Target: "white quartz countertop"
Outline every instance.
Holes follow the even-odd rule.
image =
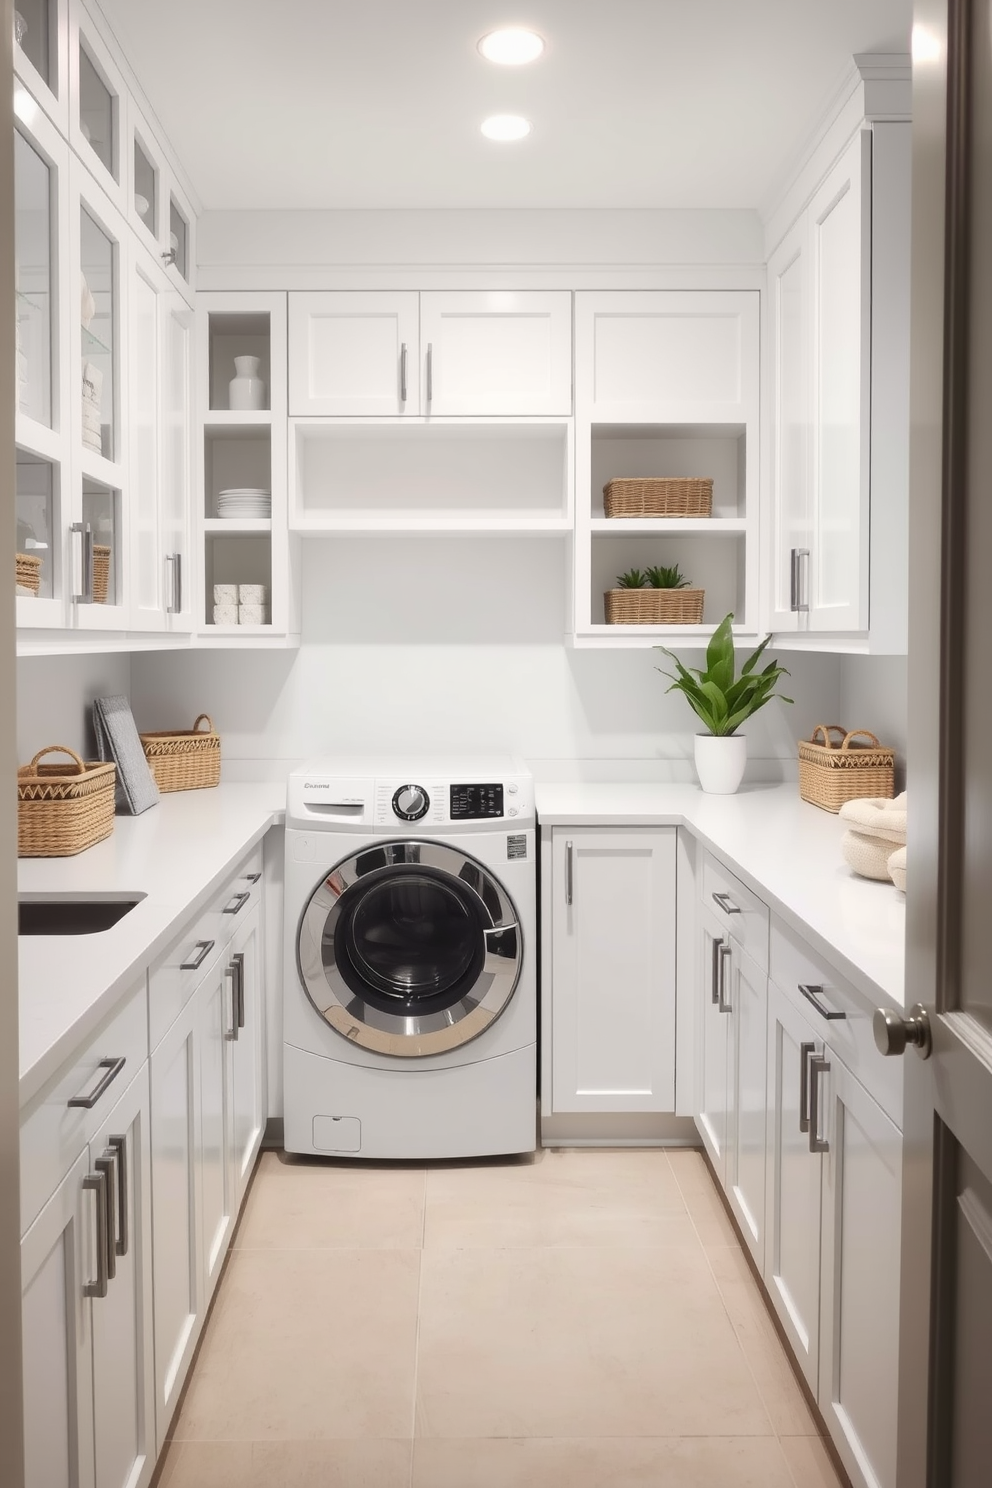
[[[683,826],[739,876],[766,904],[834,965],[867,999],[903,1007],[905,975],[905,898],[890,884],[857,877],[844,862],[840,846],[845,827],[838,817],[800,801],[796,784],[746,786],[733,796],[706,795],[697,786],[654,784],[547,784],[536,785],[536,808],[542,826]]]
[[[273,826],[284,820],[285,784],[224,784],[214,789],[166,794],[154,808],[137,817],[117,817],[112,837],[71,858],[18,860],[18,885],[20,893],[143,893],[146,897],[110,930],[94,935],[19,937],[19,1054],[21,1106],[28,1102],[107,1016],[144,971],[220,887],[233,867]]]

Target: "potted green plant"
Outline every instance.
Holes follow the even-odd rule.
[[[682,573],[678,564],[652,566],[645,569],[634,568],[616,577],[617,588],[604,593],[604,607],[607,624],[699,624],[702,619],[704,590],[692,588],[690,581]]]
[[[760,672],[757,665],[771,639],[769,634],[744,663],[739,676],[735,676],[735,660],[732,628],[733,614],[728,614],[716,629],[707,646],[705,670],[686,668],[668,648],[659,647],[675,665],[677,674],[663,673],[671,682],[668,692],[676,690],[682,693],[705,726],[707,732],[694,735],[694,759],[701,787],[706,793],[733,794],[740,785],[746,762],[746,737],[735,730],[775,696],[788,703],[793,701],[774,690],[781,676],[790,674],[772,659]]]

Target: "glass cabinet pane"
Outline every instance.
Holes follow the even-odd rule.
[[[153,236],[157,235],[157,172],[136,137],[134,143],[134,164],[133,197],[135,209]]]
[[[116,308],[115,303],[115,244],[83,207],[81,214],[81,300],[82,350],[81,385],[83,446],[114,460],[116,445],[114,421],[116,367],[114,357]]]
[[[15,264],[16,286],[16,369],[18,405],[21,411],[40,423],[52,427],[52,300],[51,167],[22,135],[15,130]]]
[[[93,601],[98,604],[116,605],[120,603],[120,560],[119,525],[119,493],[90,480],[84,480],[82,498],[83,525],[88,527],[93,538]]]
[[[16,0],[14,15],[14,38],[22,51],[52,91],[56,92],[53,62],[54,49],[50,43],[50,0]]]
[[[79,50],[79,122],[81,131],[98,157],[114,178],[118,179],[116,141],[117,99],[100,74],[84,45],[80,41]]]
[[[53,565],[55,518],[55,473],[52,463],[19,449],[16,456],[16,511],[17,595],[25,597],[52,598],[54,593]]]
[[[174,199],[170,195],[170,247],[174,255],[173,262],[184,280],[189,280],[189,265],[188,261],[189,247],[189,230],[187,220]]]

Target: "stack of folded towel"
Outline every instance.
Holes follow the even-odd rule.
[[[842,841],[842,850],[845,860],[854,871],[862,876],[884,881],[891,880],[900,891],[906,892],[906,829],[907,817],[906,796],[904,792],[893,799],[877,798],[862,798],[849,801],[841,806],[839,816],[849,825]]]

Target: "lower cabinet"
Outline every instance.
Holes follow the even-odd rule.
[[[230,958],[237,997],[237,1014],[232,1047],[231,1100],[231,1135],[229,1143],[230,1178],[235,1216],[239,1210],[262,1138],[265,1121],[264,1061],[265,1045],[263,1026],[261,928],[261,911],[257,906],[232,940]]]
[[[671,1112],[675,1110],[676,828],[615,830],[555,828],[552,835],[551,888],[552,977],[549,1030],[546,1003],[544,1033],[551,1038],[551,1112]]]
[[[150,1481],[156,1458],[152,1308],[149,1071],[145,1063],[24,1236],[21,1244],[26,1488],[142,1488]]]
[[[731,1006],[726,994],[728,979],[727,964],[732,953],[729,936],[724,925],[705,904],[700,904],[697,934],[699,950],[697,973],[697,1038],[696,1123],[717,1177],[725,1187],[727,1179],[727,1150],[730,1096],[729,1069],[729,1021]]]

